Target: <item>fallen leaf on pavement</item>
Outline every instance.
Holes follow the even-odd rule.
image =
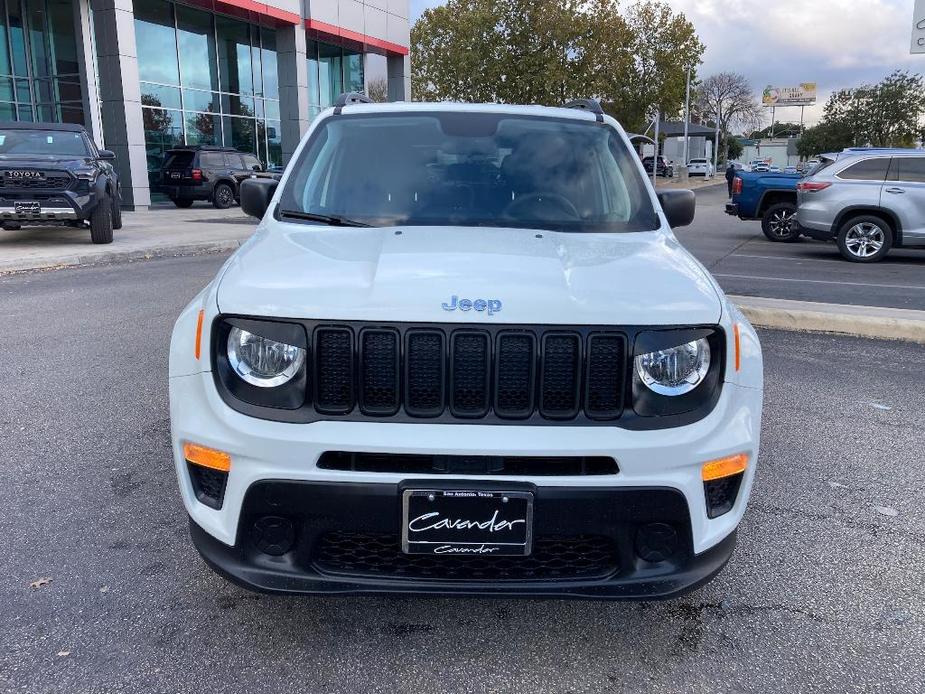
[[[44,577],[36,580],[30,583],[30,587],[33,589],[36,589],[44,587],[48,585],[52,582],[52,578],[48,577]]]
[[[875,510],[883,515],[894,517],[898,515],[898,512],[895,508],[883,506],[876,506]]]
[[[58,656],[63,657],[69,656],[71,652],[70,650],[62,650],[57,653]]]

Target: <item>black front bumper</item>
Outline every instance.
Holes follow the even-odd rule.
[[[713,578],[729,560],[736,542],[735,532],[704,553],[694,555],[687,502],[679,491],[665,488],[572,488],[538,487],[528,484],[437,481],[432,478],[393,484],[378,484],[269,481],[252,484],[243,503],[235,547],[226,546],[190,520],[192,540],[206,562],[219,573],[247,588],[276,593],[349,594],[402,593],[485,596],[582,597],[604,599],[648,599],[673,597],[694,589]],[[400,553],[401,491],[408,488],[427,488],[435,486],[532,491],[534,495],[534,553],[528,558],[435,557]],[[274,537],[267,537],[267,527],[273,528]]]
[[[75,191],[70,190],[50,192],[42,191],[0,191],[0,221],[14,221],[25,224],[32,222],[40,223],[73,222],[89,219],[99,200],[92,189]],[[39,205],[38,211],[32,211],[23,208],[35,203]]]

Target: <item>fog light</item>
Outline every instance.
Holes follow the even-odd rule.
[[[295,539],[295,532],[292,522],[286,518],[274,516],[263,516],[254,523],[252,530],[252,537],[254,545],[260,552],[273,556],[281,556],[292,549]]]
[[[657,563],[669,559],[677,550],[679,542],[677,532],[671,525],[664,523],[651,523],[638,528],[635,545],[637,556],[648,562]]]

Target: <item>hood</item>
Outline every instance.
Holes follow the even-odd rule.
[[[709,274],[669,235],[659,232],[612,234],[578,234],[518,229],[453,227],[341,228],[273,222],[272,228],[264,226],[229,261],[221,278],[217,299],[222,313],[295,318],[403,322],[538,324],[624,324],[629,325],[716,324],[721,316],[721,301]]]

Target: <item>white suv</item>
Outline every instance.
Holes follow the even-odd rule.
[[[272,592],[339,593],[397,592],[649,598],[689,591],[717,574],[730,557],[755,473],[762,408],[762,357],[756,334],[703,267],[680,246],[670,227],[691,222],[695,200],[689,191],[654,192],[621,127],[590,100],[565,108],[448,104],[368,104],[351,95],[315,119],[280,182],[260,178],[241,185],[242,208],[263,219],[255,234],[181,314],[173,332],[169,365],[173,452],[194,543],[208,564],[239,584]]]

